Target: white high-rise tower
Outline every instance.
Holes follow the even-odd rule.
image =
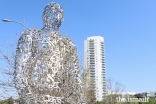
[[[93,90],[95,94],[96,101],[101,101],[106,94],[106,76],[105,59],[104,42],[104,38],[100,36],[91,36],[93,37],[88,37],[87,40],[84,41],[84,58],[85,64],[84,62],[85,68],[89,68],[89,76],[88,76],[92,81],[89,86],[91,87],[91,90]]]

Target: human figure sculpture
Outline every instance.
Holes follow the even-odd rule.
[[[52,2],[46,6],[43,13],[43,17],[44,27],[40,30],[35,29],[33,30],[27,30],[22,33],[17,45],[16,56],[14,78],[14,82],[19,95],[21,104],[82,104],[83,94],[82,83],[80,79],[78,59],[76,46],[69,38],[61,36],[59,32],[59,28],[63,20],[63,11],[60,5],[54,2]]]

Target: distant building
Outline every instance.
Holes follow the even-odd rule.
[[[137,93],[135,92],[113,92],[109,90],[107,90],[107,95],[116,94],[116,95],[120,95],[120,97],[124,98],[126,96],[133,96]]]
[[[85,63],[84,64],[86,68],[89,68],[89,76],[88,76],[92,81],[91,85],[90,83],[91,89],[92,90],[93,90],[95,94],[96,101],[101,101],[106,94],[106,76],[105,59],[104,42],[104,38],[100,36],[91,36],[93,37],[88,37],[87,40],[84,41],[84,59]]]
[[[143,97],[151,97],[156,98],[156,92],[152,91],[154,92],[147,92],[139,93],[143,95]]]

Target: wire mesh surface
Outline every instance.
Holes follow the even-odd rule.
[[[27,104],[67,104],[81,104],[84,98],[83,93],[83,88],[79,73],[79,62],[77,54],[77,50],[75,44],[67,37],[63,37],[59,32],[59,28],[63,20],[63,11],[60,5],[54,2],[52,2],[46,6],[43,13],[43,17],[44,27],[40,30],[35,29],[31,30],[26,30],[22,33],[17,46],[15,61],[14,82],[20,98],[20,102]]]

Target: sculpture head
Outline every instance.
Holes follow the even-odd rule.
[[[62,21],[63,23],[64,18],[64,14],[63,10],[60,5],[54,2],[49,3],[45,8],[42,16],[42,17],[44,24],[44,28],[48,29],[52,29],[54,32],[54,30],[58,30],[61,25]]]

